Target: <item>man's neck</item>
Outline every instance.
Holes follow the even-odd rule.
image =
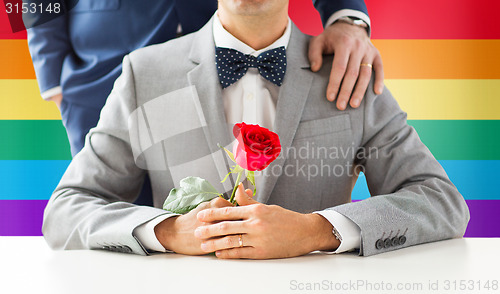
[[[234,17],[219,10],[218,15],[221,23],[226,30],[235,37],[255,50],[260,50],[272,44],[282,36],[288,24],[288,15],[268,17],[241,16]]]

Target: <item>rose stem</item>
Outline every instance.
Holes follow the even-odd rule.
[[[236,182],[234,187],[233,190],[232,194],[229,201],[233,204],[234,204],[234,199],[237,187],[238,187],[240,182],[241,176],[241,175],[243,171],[240,171],[238,174]]]

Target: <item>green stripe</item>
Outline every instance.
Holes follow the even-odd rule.
[[[68,141],[65,129],[60,120],[0,120],[0,160],[66,160],[71,159],[71,155]]]
[[[500,145],[500,120],[411,120],[407,122],[416,129],[422,141],[431,151],[436,158],[440,160],[500,160],[500,154],[498,146]]]
[[[409,124],[415,127],[422,141],[426,144],[437,159],[442,160],[500,160],[500,152],[497,152],[500,141],[500,120],[410,120]],[[71,159],[69,146],[64,128],[60,120],[0,120],[0,160],[66,160]]]

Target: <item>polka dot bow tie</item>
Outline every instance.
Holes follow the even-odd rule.
[[[233,49],[218,47],[216,47],[216,53],[215,57],[219,79],[223,89],[229,86],[242,78],[250,67],[258,68],[260,75],[277,86],[281,86],[286,72],[286,51],[284,46],[266,51],[262,53],[257,57],[251,55],[247,55]]]

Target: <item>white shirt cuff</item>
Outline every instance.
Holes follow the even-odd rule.
[[[61,86],[57,86],[41,93],[41,95],[44,100],[48,100],[54,96],[62,93],[62,89]]]
[[[313,212],[322,216],[329,221],[341,237],[341,242],[339,247],[334,251],[321,251],[329,254],[336,254],[360,248],[361,238],[361,230],[353,221],[339,213],[333,210],[324,210]]]
[[[368,26],[368,34],[370,38],[371,32],[371,24],[370,19],[367,14],[364,13],[360,11],[349,9],[343,9],[336,12],[329,17],[325,25],[325,28],[332,24],[339,19],[346,16],[355,17],[360,19],[364,21]]]
[[[134,234],[137,238],[147,250],[151,250],[161,252],[172,252],[166,250],[156,237],[154,230],[155,226],[164,220],[168,218],[173,216],[177,216],[179,214],[166,214],[157,217],[139,226],[134,229]]]

